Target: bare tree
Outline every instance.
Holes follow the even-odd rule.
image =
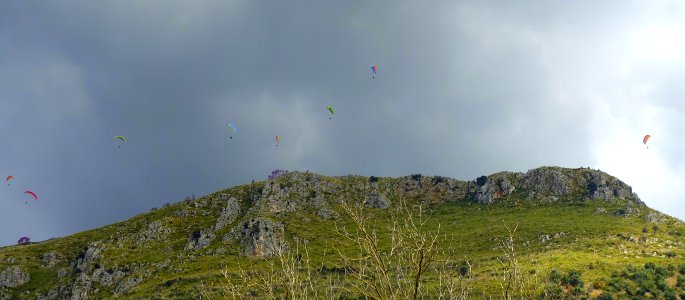
[[[401,198],[396,209],[392,211],[387,231],[388,246],[383,246],[377,229],[371,222],[372,216],[363,203],[351,203],[343,201],[341,206],[353,224],[351,229],[336,225],[336,231],[349,242],[358,247],[358,251],[351,256],[342,251],[338,250],[338,254],[346,265],[350,267],[350,274],[352,278],[348,282],[353,292],[379,299],[416,299],[425,293],[422,285],[424,276],[436,258],[440,225],[433,232],[426,229],[429,218],[424,218],[423,209],[420,205],[416,214],[409,209],[405,201]]]

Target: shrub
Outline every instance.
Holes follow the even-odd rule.
[[[583,283],[581,279],[581,274],[579,271],[575,270],[570,270],[572,271],[569,271],[564,283],[569,284],[574,287],[578,287],[583,285]]]
[[[411,177],[413,180],[419,181],[421,179],[422,175],[420,174],[412,174]]]
[[[558,270],[554,269],[550,271],[549,277],[549,281],[555,283],[555,284],[559,284],[563,282],[564,276]]]
[[[476,179],[476,183],[478,186],[482,186],[486,183],[488,178],[486,177],[488,176],[481,176]]]
[[[579,295],[583,294],[584,291],[582,287],[578,286],[577,286],[573,288],[571,292],[574,295]]]
[[[565,293],[562,287],[559,285],[555,283],[549,283],[544,287],[543,292],[543,298],[546,299],[561,299]]]
[[[653,227],[652,227],[654,232],[657,232],[659,230],[659,226],[657,225],[653,225]]]
[[[607,285],[608,284],[604,281],[603,281],[599,280],[601,281],[596,281],[592,283],[593,288],[598,289],[604,289]]]
[[[607,292],[604,292],[601,294],[596,298],[594,299],[599,300],[613,300],[614,298],[612,294]]]
[[[644,226],[646,227],[643,227],[642,232],[644,233],[648,233],[649,231],[648,227]]]
[[[683,275],[685,275],[685,264],[681,264],[678,268],[679,269],[679,273]]]
[[[370,175],[369,180],[371,183],[378,182],[379,178],[375,176],[371,176]]]
[[[434,184],[438,184],[446,181],[446,178],[441,176],[435,176],[434,178],[433,176],[432,183]]]
[[[458,267],[459,274],[462,276],[466,276],[469,272],[469,267],[467,263],[462,261]]]

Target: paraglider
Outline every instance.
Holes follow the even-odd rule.
[[[30,238],[25,236],[23,237],[22,237],[18,240],[17,244],[20,245],[25,245],[30,244]]]
[[[37,202],[38,200],[38,196],[33,192],[29,190],[25,191],[24,193],[32,195]]]
[[[276,147],[278,147],[278,143],[280,143],[280,137],[277,133],[277,135],[275,135]]]
[[[10,185],[9,182],[11,180],[14,178],[12,175],[10,175],[6,177],[6,181],[8,186]]]
[[[237,133],[238,129],[237,128],[234,124],[231,123],[227,125],[233,130],[233,133]],[[232,139],[232,136],[229,138]]]
[[[123,136],[115,136],[115,139],[119,139],[120,140],[124,143],[128,142],[127,141],[125,137]],[[117,147],[120,148],[120,145]]]
[[[371,67],[370,67],[373,74],[372,79],[374,79],[376,74],[377,69],[376,65],[373,65],[372,63]]]
[[[643,140],[643,144],[646,145],[646,144],[651,137],[652,136],[648,134],[644,136]],[[649,148],[647,145],[647,149]]]
[[[327,107],[331,114],[334,115],[334,109],[332,105],[330,105]],[[332,117],[329,117],[329,119],[332,119]]]

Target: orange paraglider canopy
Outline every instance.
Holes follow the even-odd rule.
[[[651,137],[652,136],[648,134],[644,136],[643,140],[643,144],[646,144],[647,142]]]

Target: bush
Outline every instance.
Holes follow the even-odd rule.
[[[458,267],[459,274],[462,276],[466,276],[469,272],[469,267],[466,262],[462,262]]]
[[[583,282],[581,279],[581,273],[576,270],[572,270],[568,272],[568,276],[566,278],[565,283],[575,287],[581,287],[583,286]]]
[[[676,292],[673,290],[667,290],[664,295],[666,300],[677,300]]]
[[[446,178],[441,176],[435,176],[434,178],[433,176],[432,183],[434,184],[438,184],[446,181]]]
[[[657,232],[659,230],[659,226],[657,225],[653,225],[653,227],[652,227],[654,232]]]
[[[476,179],[476,183],[478,186],[482,186],[486,183],[488,178],[486,177],[488,176],[481,176]]]
[[[584,291],[582,287],[578,286],[577,286],[573,288],[571,292],[572,294],[578,296],[576,295],[580,295],[584,293]]]
[[[594,299],[599,300],[613,300],[614,298],[612,294],[607,292],[604,292],[601,294],[596,298]]]
[[[607,285],[608,284],[604,281],[599,280],[601,281],[596,281],[592,283],[593,288],[597,289],[601,289],[603,290]]]
[[[564,276],[558,270],[554,269],[551,271],[550,272],[549,277],[549,281],[555,283],[555,284],[559,284],[563,282]]]
[[[412,177],[411,178],[414,180],[419,181],[421,179],[422,175],[420,174],[414,174],[410,176]]]
[[[685,289],[685,276],[680,276],[680,274],[677,278],[677,281],[676,286],[682,288],[680,289]]]
[[[644,233],[648,233],[649,231],[648,227],[644,226],[646,227],[643,227],[642,232]]]
[[[685,264],[681,264],[678,268],[679,269],[679,273],[683,275],[685,275]]]
[[[379,178],[375,176],[371,176],[370,175],[369,180],[371,183],[378,182]]]
[[[546,299],[561,299],[565,293],[562,287],[559,285],[555,283],[549,283],[544,287],[543,292],[543,298]]]

